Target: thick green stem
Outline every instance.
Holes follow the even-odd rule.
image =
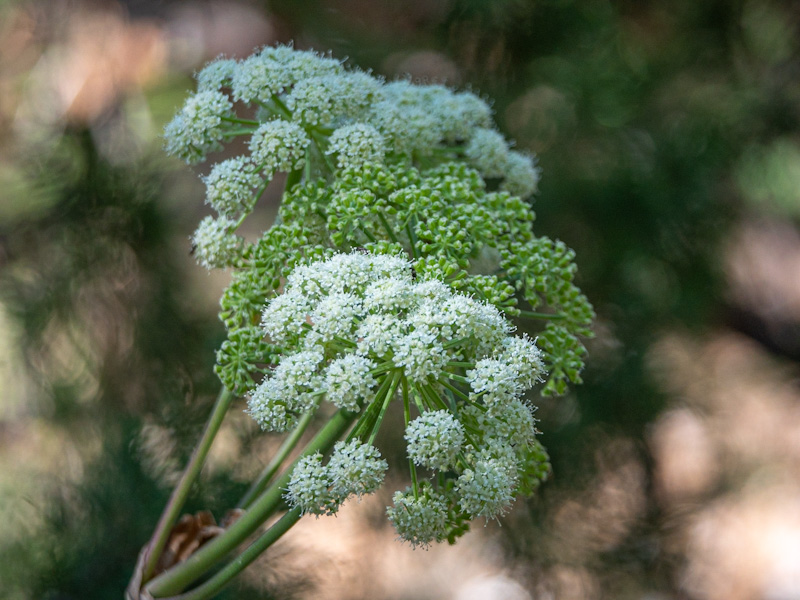
[[[192,485],[200,472],[211,445],[221,425],[234,396],[229,390],[223,388],[220,392],[201,438],[192,455],[182,476],[160,518],[149,544],[149,549],[144,568],[143,582],[148,581],[152,575],[167,541],[172,527],[184,505]]]
[[[310,410],[301,417],[297,425],[290,435],[286,439],[259,476],[257,480],[254,482],[238,504],[240,508],[246,509],[264,489],[280,468],[289,454],[294,448],[311,422],[315,414],[316,410]]]
[[[327,452],[344,433],[355,418],[355,414],[340,410],[335,414],[306,447],[296,461],[260,496],[254,501],[247,512],[224,532],[201,548],[182,563],[163,573],[151,581],[145,588],[155,598],[177,594],[208,571],[210,567],[221,560],[257,530],[282,502],[282,495],[289,483],[294,466],[300,458],[318,452]]]
[[[173,597],[169,600],[207,600],[218,592],[284,534],[300,519],[301,513],[300,508],[294,508],[286,514],[232,561],[208,580],[196,588],[178,596]]]

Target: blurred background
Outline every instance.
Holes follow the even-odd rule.
[[[492,97],[498,125],[520,148],[538,152],[544,177],[535,204],[538,233],[561,239],[577,251],[580,284],[599,312],[583,384],[563,398],[537,402],[543,441],[551,453],[554,475],[536,498],[518,503],[503,524],[478,525],[456,546],[414,551],[396,542],[383,514],[388,494],[351,504],[336,518],[306,519],[221,598],[531,600],[638,599],[787,600],[800,598],[800,25],[797,3],[786,0],[632,1],[584,0],[455,0],[159,1],[4,0],[0,6],[0,597],[12,600],[119,599],[137,558],[192,447],[218,388],[211,366],[224,333],[215,313],[226,274],[207,275],[190,257],[188,237],[205,212],[199,172],[164,156],[160,131],[193,86],[192,73],[220,53],[241,58],[263,43],[287,42],[332,53],[389,78],[408,73],[421,81],[442,82]],[[218,518],[239,496],[273,447],[235,406],[186,509],[210,508]],[[275,206],[265,206],[261,216],[267,224]]]

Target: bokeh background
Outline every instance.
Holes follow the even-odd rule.
[[[220,53],[242,58],[259,45],[293,41],[297,47],[324,50],[390,78],[401,75],[468,88],[492,98],[499,127],[522,148],[538,152],[544,177],[535,204],[538,233],[562,239],[577,251],[581,285],[599,312],[583,384],[562,398],[538,402],[541,436],[552,457],[554,476],[534,499],[519,502],[502,526],[478,524],[457,546],[414,551],[397,542],[383,515],[386,495],[351,504],[337,518],[307,519],[220,597],[289,599],[620,600],[788,600],[800,598],[800,15],[796,2],[776,0],[579,0],[391,0],[157,1],[4,0],[0,6],[0,597],[12,600],[118,599],[215,397],[214,351],[225,335],[215,313],[226,274],[209,275],[190,258],[188,237],[204,213],[199,172],[164,156],[159,133],[192,86],[192,73]],[[219,519],[274,448],[236,408],[226,423],[186,510],[211,509]],[[267,225],[275,209],[268,199],[259,217]]]

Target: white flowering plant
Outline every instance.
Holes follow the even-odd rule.
[[[410,487],[395,493],[386,513],[400,538],[415,548],[457,539],[474,519],[499,519],[518,496],[532,494],[549,473],[548,456],[538,440],[530,394],[561,395],[570,383],[579,383],[585,350],[579,338],[591,335],[592,307],[574,283],[574,255],[563,243],[535,235],[530,200],[540,178],[534,156],[516,151],[493,125],[490,105],[474,93],[401,80],[388,82],[322,54],[280,46],[265,48],[245,60],[216,59],[197,74],[197,90],[165,129],[167,151],[194,164],[236,137],[248,138],[248,153],[215,163],[205,178],[206,201],[217,215],[204,218],[192,239],[196,259],[206,269],[230,269],[232,281],[222,295],[220,316],[228,332],[215,366],[223,387],[201,440],[150,541],[143,550],[127,597],[201,599],[212,597],[304,515],[334,515],[346,499],[372,493],[382,486],[388,466],[376,445],[382,427],[400,427],[387,418],[390,403],[402,405]],[[282,446],[239,503],[239,518],[177,564],[164,564],[171,529],[226,412],[237,397],[246,397],[246,411],[265,431],[287,435]],[[272,180],[281,173],[286,185],[276,222],[254,243],[236,234]],[[514,320],[526,320],[537,338],[515,334]],[[306,433],[317,431],[305,448],[297,448]],[[259,535],[268,518],[275,522]],[[230,557],[248,539],[251,544]]]

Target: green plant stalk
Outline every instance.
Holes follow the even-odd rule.
[[[519,316],[536,319],[557,320],[566,319],[568,315],[556,313],[546,313],[536,312],[524,310],[519,310]]]
[[[393,398],[395,394],[401,378],[403,375],[402,370],[398,369],[394,374],[389,389],[383,402],[376,422],[373,426],[368,442],[371,446],[379,430],[389,404]]]
[[[249,510],[223,533],[201,548],[182,563],[154,578],[145,588],[155,599],[180,593],[185,587],[205,574],[211,566],[217,563],[255,532],[282,502],[282,496],[290,479],[294,467],[302,457],[319,452],[325,453],[332,448],[352,423],[356,414],[339,409],[311,441],[291,466],[260,496],[253,502]]]
[[[202,436],[191,457],[160,518],[149,544],[148,554],[145,562],[142,582],[146,582],[151,578],[168,538],[172,527],[185,503],[192,485],[198,476],[213,441],[223,421],[229,407],[234,397],[230,391],[223,387],[218,396]]]
[[[311,410],[303,414],[294,430],[286,439],[259,476],[253,483],[238,504],[240,508],[247,509],[254,500],[264,489],[277,472],[289,454],[294,448],[311,422],[316,412],[315,410]]]
[[[294,508],[283,516],[271,527],[246,549],[227,565],[198,587],[187,592],[170,598],[169,600],[207,600],[217,593],[293,526],[295,525],[301,516],[301,508]]]

